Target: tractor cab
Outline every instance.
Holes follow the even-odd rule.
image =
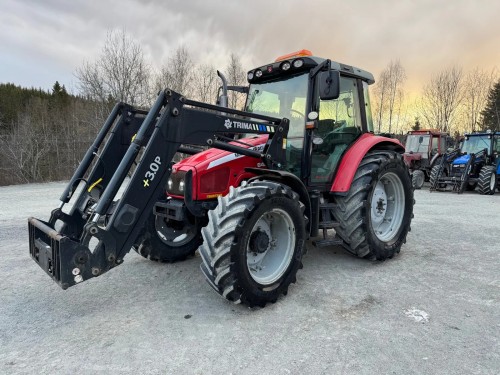
[[[421,130],[413,131],[408,132],[406,140],[404,158],[405,162],[408,166],[412,175],[413,186],[418,190],[423,186],[424,182],[429,180],[432,167],[439,161],[438,159],[445,153],[447,148],[449,137],[447,133],[441,132],[435,129],[425,129]]]
[[[373,131],[368,89],[368,85],[374,82],[373,75],[360,69],[313,56],[310,51],[303,50],[291,54],[279,57],[272,63],[249,71],[247,77],[250,84],[245,108],[246,112],[281,118],[288,118],[290,122],[288,136],[285,142],[287,165],[286,169],[303,180],[308,180],[309,185],[331,184],[341,157],[361,134]],[[322,71],[325,67],[329,71]]]
[[[476,134],[466,134],[461,148],[462,155],[453,160],[452,164],[451,175],[460,175],[471,158],[474,158],[472,169],[480,169],[484,163],[489,162],[486,159],[494,158],[492,149],[493,145],[493,137],[491,133],[480,133]]]
[[[432,159],[434,155],[446,152],[447,145],[447,141],[449,137],[447,133],[443,133],[432,129],[427,130],[411,131],[407,135],[405,147],[405,160],[411,160]]]

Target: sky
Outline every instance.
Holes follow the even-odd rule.
[[[74,73],[85,61],[91,62],[97,59],[107,34],[111,30],[123,29],[141,45],[149,62],[159,68],[180,45],[186,46],[195,62],[212,64],[216,68],[224,71],[231,53],[238,55],[245,70],[271,62],[278,56],[302,49],[309,49],[315,55],[363,68],[377,76],[391,61],[399,59],[407,73],[406,90],[417,93],[439,70],[455,66],[461,67],[466,71],[478,67],[489,70],[500,67],[500,1],[496,0],[394,0],[342,0],[239,1],[235,0],[98,0],[0,0],[0,83],[10,82],[23,86],[50,89],[57,80],[75,94],[79,88]]]

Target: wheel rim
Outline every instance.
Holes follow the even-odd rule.
[[[291,217],[287,212],[279,208],[275,208],[261,216],[254,225],[251,232],[247,246],[247,266],[250,274],[254,281],[263,285],[269,285],[274,283],[282,277],[291,263],[295,247],[295,237],[296,229]]]
[[[397,236],[403,222],[403,218],[405,209],[405,193],[402,182],[396,174],[390,172],[383,175],[376,184],[371,201],[371,224],[376,237],[380,240],[385,242],[393,240]]]
[[[196,225],[191,224],[186,222],[180,223],[167,222],[167,220],[162,217],[156,216],[155,221],[155,228],[159,239],[164,243],[170,246],[174,247],[178,247],[184,245],[192,240],[196,235]]]
[[[490,180],[490,191],[494,191],[495,189],[496,181],[496,177],[495,173],[492,173]]]

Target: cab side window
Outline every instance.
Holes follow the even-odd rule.
[[[342,155],[347,148],[361,133],[361,117],[357,83],[355,79],[341,76],[340,85],[340,95],[338,99],[325,101],[320,101],[318,123],[318,127],[314,130],[313,143],[314,143],[312,157],[311,183],[321,183],[330,182]]]

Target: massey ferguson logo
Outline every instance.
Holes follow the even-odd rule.
[[[230,119],[226,119],[224,125],[227,129],[231,129],[232,128],[236,129],[255,130],[256,125],[255,127],[253,124],[243,122],[235,121],[231,121]]]

